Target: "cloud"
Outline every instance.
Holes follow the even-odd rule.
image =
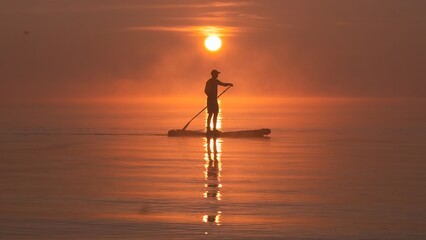
[[[172,4],[144,5],[143,8],[157,8],[158,13],[165,17],[155,20],[155,16],[151,16],[151,21],[146,21],[139,26],[135,26],[125,27],[124,30],[129,31],[154,31],[176,33],[185,33],[190,36],[204,36],[208,35],[229,36],[234,36],[240,33],[252,31],[252,30],[264,28],[269,25],[266,21],[271,20],[267,17],[255,13],[253,7],[255,3],[247,1],[243,2],[238,1],[236,2],[212,2],[192,4]],[[172,8],[184,8],[173,11]]]
[[[176,9],[181,8],[179,9],[202,8],[227,8],[240,7],[254,5],[254,2],[250,1],[245,1],[223,2],[218,1],[216,2],[209,2],[207,1],[203,3],[195,2],[197,3],[188,2],[184,3],[182,0],[180,4],[173,3],[173,4],[165,2],[161,3],[156,2],[152,4],[127,4],[105,7],[105,9],[138,9],[136,8],[143,9]]]
[[[206,36],[210,35],[225,36],[231,36],[237,33],[247,31],[250,29],[243,27],[219,26],[143,26],[139,27],[130,27],[125,30],[132,31],[156,31],[171,32],[175,32],[186,33],[191,36]]]
[[[90,1],[82,0],[65,0],[63,1],[37,1],[37,3],[31,4],[24,4],[20,1],[10,1],[0,8],[0,11],[6,9],[10,11],[19,12],[42,13],[53,13],[57,12],[68,13],[85,13],[89,12],[93,13],[98,12],[124,11],[155,10],[179,10],[212,9],[237,8],[254,5],[253,1],[210,1],[180,0],[178,4],[176,0],[164,0],[160,1],[148,0],[139,1],[125,0],[120,1],[112,0],[94,0]]]

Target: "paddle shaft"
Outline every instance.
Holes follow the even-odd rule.
[[[186,130],[186,129],[193,120],[198,116],[206,109],[207,109],[207,106],[205,107],[198,113],[184,126],[182,130]],[[222,95],[229,89],[232,87],[230,86],[226,88],[222,93],[217,96],[218,99],[221,95]]]

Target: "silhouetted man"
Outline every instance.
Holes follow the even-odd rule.
[[[205,92],[207,96],[207,108],[208,112],[207,125],[207,132],[211,131],[210,127],[210,123],[213,116],[213,131],[217,133],[216,123],[217,125],[217,118],[219,110],[219,108],[217,100],[217,93],[218,85],[225,86],[233,86],[233,84],[231,83],[224,83],[217,79],[217,78],[220,73],[220,72],[216,70],[212,70],[211,72],[211,76],[212,76],[206,83],[205,88]]]

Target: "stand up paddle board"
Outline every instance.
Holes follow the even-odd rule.
[[[201,131],[189,130],[175,129],[168,131],[168,136],[171,137],[225,137],[243,138],[264,137],[270,134],[272,130],[265,128],[262,129],[250,130],[235,131],[215,132],[208,132],[208,133]]]

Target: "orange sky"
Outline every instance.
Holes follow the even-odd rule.
[[[56,1],[42,0],[26,1],[6,0],[0,2],[0,99],[1,103],[69,99],[168,96],[172,95],[203,96],[203,88],[211,69],[216,68],[222,71],[221,80],[235,83],[234,96],[244,95],[288,97],[293,96],[386,97],[424,97],[426,93],[426,43],[426,18],[424,14],[426,2],[422,0],[399,1],[395,0],[356,1],[322,0],[201,1],[191,0],[134,1],[128,0],[70,0]],[[217,53],[208,53],[203,46],[204,35],[210,31],[215,32],[223,37],[223,48]]]

